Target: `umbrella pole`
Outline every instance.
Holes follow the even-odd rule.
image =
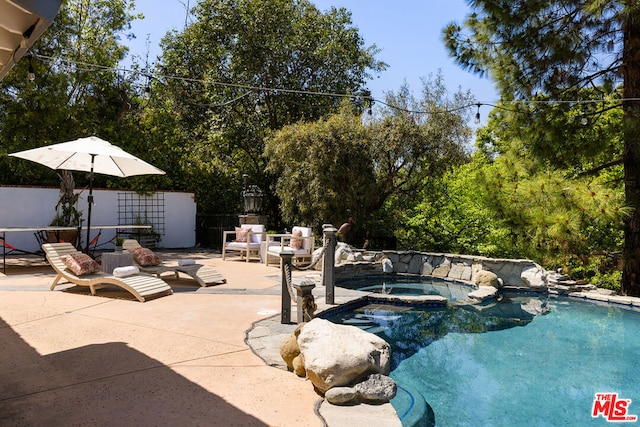
[[[88,208],[87,229],[87,233],[85,251],[86,254],[89,254],[90,237],[91,221],[91,213],[93,201],[93,196],[92,192],[93,188],[93,174],[95,154],[91,154],[91,160],[90,181],[88,201]]]

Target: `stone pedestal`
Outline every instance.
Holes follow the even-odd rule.
[[[268,218],[268,216],[266,215],[253,215],[249,214],[247,215],[239,215],[239,221],[240,225],[249,224],[262,224],[266,226]]]
[[[299,324],[305,322],[310,321],[313,317],[316,307],[312,293],[312,291],[315,287],[315,285],[312,281],[308,280],[304,280],[301,284],[293,284],[293,286],[296,291],[297,315],[297,323]],[[310,298],[310,300],[312,307],[306,307],[308,311],[305,309],[304,302],[305,297]]]

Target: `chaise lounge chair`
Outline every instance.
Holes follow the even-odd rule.
[[[189,276],[194,280],[202,287],[206,287],[215,284],[222,284],[226,283],[226,278],[213,267],[201,264],[180,265],[178,261],[169,261],[167,262],[162,262],[156,265],[151,265],[143,266],[137,263],[135,264],[141,271],[155,275],[160,278],[163,273],[170,272],[175,274],[175,278],[179,279],[179,273],[183,273]],[[136,240],[132,239],[124,240],[123,249],[133,253],[135,249],[143,247]]]
[[[70,243],[48,243],[41,245],[48,261],[57,274],[50,288],[52,290],[59,285],[61,280],[64,279],[68,282],[77,285],[89,287],[92,295],[96,295],[96,288],[102,287],[101,285],[109,284],[117,286],[122,288],[134,295],[140,302],[144,302],[148,298],[165,294],[170,294],[173,292],[171,288],[167,283],[160,279],[148,274],[138,274],[125,277],[117,277],[111,274],[100,272],[96,272],[84,275],[78,276],[68,269],[63,259],[65,255],[81,253]]]

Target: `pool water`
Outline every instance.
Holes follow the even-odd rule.
[[[592,412],[596,393],[617,393],[619,399],[631,399],[627,415],[640,415],[640,313],[629,309],[565,298],[551,298],[535,295],[505,294],[502,301],[474,307],[465,306],[420,310],[395,307],[364,307],[329,318],[336,323],[355,324],[384,338],[392,347],[392,377],[400,384],[419,391],[435,414],[435,426],[566,426],[611,425],[602,414],[593,419]]]
[[[393,295],[411,296],[438,295],[445,297],[448,301],[453,302],[461,300],[466,300],[469,293],[476,288],[461,282],[447,281],[436,278],[425,278],[421,280],[417,280],[413,277],[391,276],[392,277],[384,276],[380,277],[374,276],[365,278],[353,279],[343,282],[338,282],[337,286],[361,291]]]

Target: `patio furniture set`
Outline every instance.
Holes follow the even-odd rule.
[[[287,251],[293,254],[293,263],[299,263],[311,260],[313,254],[315,241],[311,228],[297,226],[292,228],[292,233],[276,234],[266,232],[263,224],[248,224],[223,233],[222,257],[224,261],[230,254],[239,255],[241,260],[248,262],[252,260],[257,260],[268,266],[274,263],[280,265],[280,254]]]

